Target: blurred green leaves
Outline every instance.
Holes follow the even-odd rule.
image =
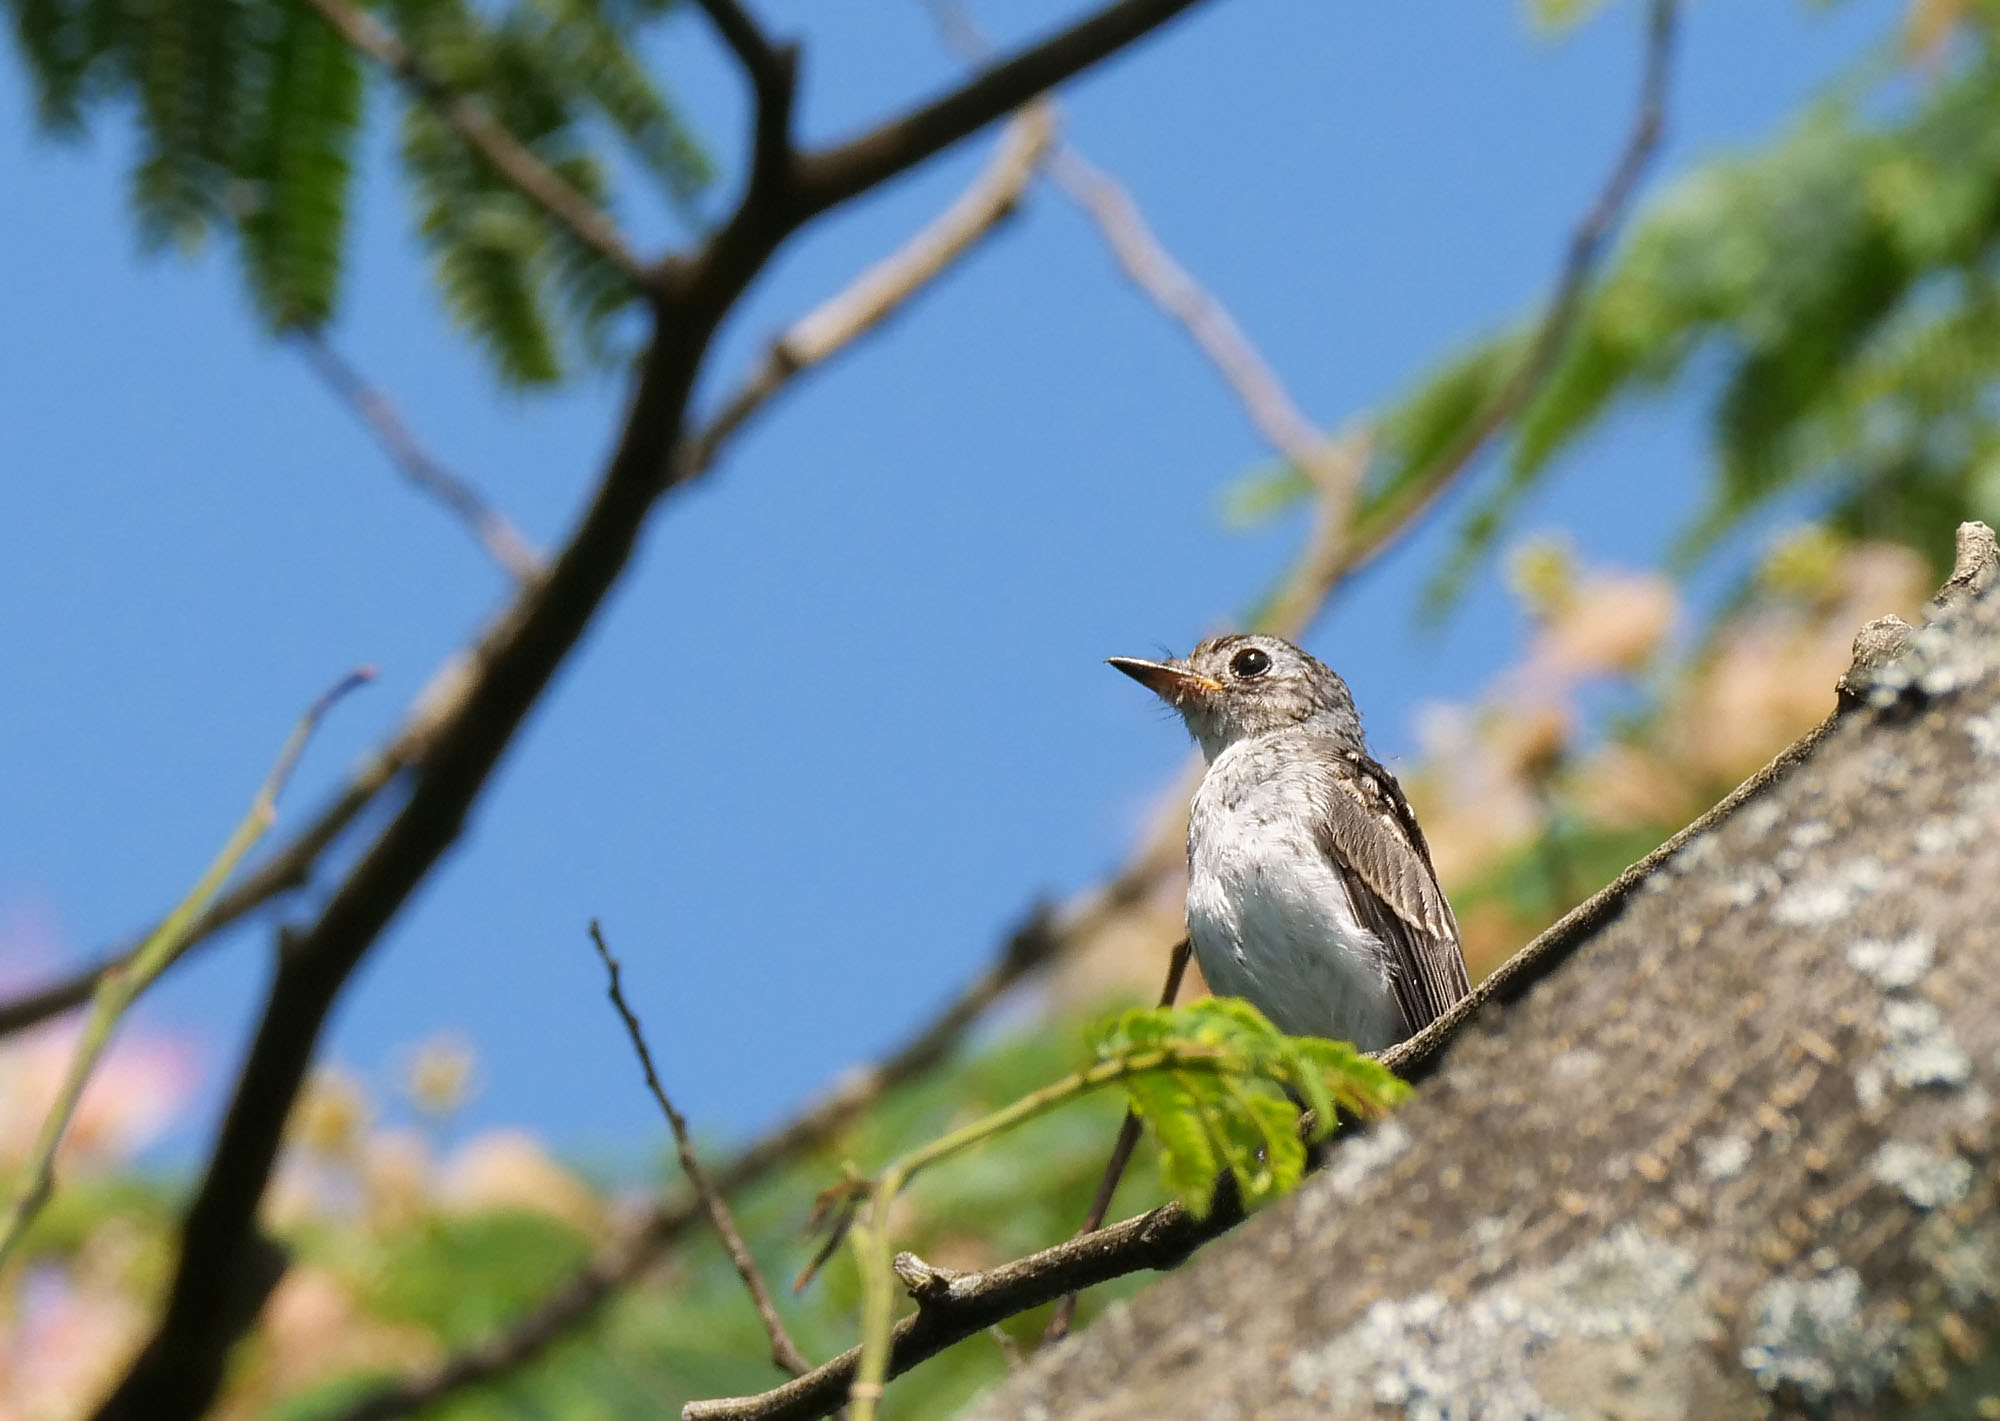
[[[1947,557],[1958,521],[2000,513],[2000,431],[1993,400],[2000,360],[2000,59],[1984,10],[1969,11],[1961,40],[1931,73],[1880,62],[1874,82],[1841,84],[1763,152],[1709,162],[1656,197],[1593,286],[1562,357],[1518,417],[1503,465],[1461,519],[1454,549],[1434,575],[1427,600],[1434,612],[1449,604],[1544,479],[1624,399],[1692,388],[1709,390],[1713,453],[1706,504],[1681,539],[1682,557],[1694,559],[1772,498],[1803,491],[1830,525],[1851,536],[1893,538]],[[1426,467],[1488,407],[1519,358],[1522,331],[1511,328],[1439,364],[1385,412],[1363,511],[1422,483]],[[1230,500],[1236,517],[1264,517],[1308,492],[1293,472],[1252,474]],[[1884,59],[1901,59],[1900,40],[1889,40]]]
[[[272,331],[323,325],[338,313],[355,179],[356,150],[366,115],[367,67],[304,0],[4,0],[35,89],[41,123],[55,133],[80,134],[108,107],[135,111],[142,140],[130,181],[140,232],[147,245],[196,249],[213,232],[231,233],[255,308]],[[588,199],[610,210],[618,205],[611,174],[623,170],[643,178],[688,220],[713,171],[700,145],[634,52],[639,31],[666,7],[613,0],[522,0],[476,9],[456,0],[386,0],[379,14],[447,86],[482,103],[511,134]],[[377,77],[376,89],[402,106],[402,168],[446,304],[510,384],[544,384],[621,357],[615,320],[634,298],[621,274],[501,181],[424,103]]]

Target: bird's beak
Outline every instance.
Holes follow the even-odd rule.
[[[1220,693],[1224,688],[1221,684],[1175,663],[1123,657],[1110,657],[1107,663],[1147,687],[1169,704],[1178,708],[1188,699]]]

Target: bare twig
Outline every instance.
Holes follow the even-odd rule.
[[[883,1094],[928,1072],[949,1054],[968,1028],[1016,985],[1051,960],[1062,948],[1062,939],[1046,912],[1037,911],[1010,936],[993,965],[896,1051],[870,1067],[850,1072],[834,1090],[744,1150],[715,1174],[714,1185],[723,1197],[760,1181],[792,1159],[831,1140]],[[688,1198],[657,1204],[628,1240],[588,1265],[545,1302],[496,1337],[449,1358],[434,1369],[368,1393],[333,1421],[388,1421],[417,1412],[465,1388],[507,1373],[535,1359],[549,1345],[590,1318],[613,1293],[637,1279],[703,1215],[699,1199]]]
[[[776,1311],[775,1303],[725,1200],[710,1183],[694,1149],[687,1123],[663,1089],[639,1021],[622,994],[620,964],[607,947],[599,922],[594,918],[589,925],[589,935],[608,973],[608,996],[622,1019],[643,1070],[647,1085],[668,1121],[684,1173],[721,1238],[732,1263],[749,1294],[771,1343],[773,1362],[796,1378],[810,1370],[810,1365],[797,1348]]]
[[[314,373],[375,437],[384,453],[409,482],[441,504],[463,524],[492,559],[517,582],[538,574],[543,563],[540,556],[521,534],[466,481],[431,456],[406,425],[391,401],[335,349],[321,330],[301,326],[291,334]]]
[[[1028,105],[1008,123],[992,161],[953,203],[892,254],[868,269],[846,287],[793,324],[769,347],[749,376],[684,449],[682,478],[692,477],[712,464],[723,445],[797,375],[829,358],[886,320],[988,236],[1017,206],[1053,136],[1052,111],[1045,101]]]
[[[1331,439],[1301,413],[1277,375],[1221,303],[1187,272],[1158,240],[1125,187],[1088,160],[1073,144],[1061,144],[1046,165],[1055,185],[1094,221],[1125,274],[1163,311],[1183,327],[1237,397],[1260,436],[1323,491],[1344,491],[1351,499],[1366,466],[1343,440]]]
[[[1678,8],[1677,0],[1651,0],[1640,90],[1634,121],[1608,180],[1571,234],[1555,289],[1519,366],[1489,406],[1431,466],[1422,481],[1382,515],[1403,522],[1428,510],[1540,390],[1565,348],[1605,243],[1617,226],[1662,138]],[[1349,568],[1357,569],[1373,558],[1374,549],[1348,554]]]
[[[1102,1227],[1119,1184],[1139,1141],[1143,1127],[1138,1115],[1128,1107],[1083,1225],[1073,1237],[1079,1237],[1097,1231]],[[1184,937],[1172,949],[1159,1003],[1160,1007],[1171,1007],[1178,996],[1191,954],[1191,941]],[[1072,1324],[1080,1295],[1070,1291],[1059,1300],[1043,1336],[1044,1344],[1055,1342],[1066,1336]]]
[[[344,0],[306,0],[336,33],[420,95],[500,176],[614,266],[640,291],[650,288],[650,276],[605,212],[561,177],[495,119],[483,103],[450,87],[399,37],[369,13]]]
[[[1208,1215],[1198,1219],[1177,1202],[983,1272],[940,1276],[935,1284],[910,1289],[918,1309],[893,1329],[888,1374],[892,1378],[968,1336],[1068,1293],[1141,1270],[1175,1268],[1198,1246],[1234,1227],[1244,1215],[1231,1179],[1223,1177]],[[804,1421],[826,1415],[845,1398],[861,1356],[858,1346],[798,1379],[759,1396],[696,1401],[683,1408],[683,1421]]]
[[[4,1265],[32,1220],[53,1193],[55,1159],[89,1080],[123,1015],[183,950],[195,925],[220,889],[275,820],[277,801],[307,744],[328,709],[348,691],[372,678],[373,671],[365,668],[349,674],[315,700],[292,731],[252,801],[249,811],[186,897],[119,969],[104,974],[97,985],[92,1011],[80,1035],[69,1066],[24,1167],[25,1180],[0,1225],[0,1267]]]

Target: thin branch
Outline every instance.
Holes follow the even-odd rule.
[[[423,758],[438,731],[455,715],[480,654],[449,659],[414,700],[398,733],[382,748],[366,756],[339,791],[286,844],[261,861],[237,886],[220,896],[199,919],[174,964],[185,961],[194,950],[280,896],[305,886],[321,856],[380,798]],[[109,953],[97,964],[0,1005],[0,1037],[22,1030],[88,1002],[106,974],[124,968],[155,927],[140,935],[131,946]]]
[[[430,455],[404,422],[391,401],[340,354],[318,329],[300,328],[291,333],[308,364],[327,387],[373,435],[387,457],[407,481],[437,501],[465,526],[488,555],[517,582],[539,574],[542,557],[504,515],[496,511],[470,484]]]
[[[1180,1265],[1197,1247],[1240,1223],[1244,1213],[1232,1182],[1225,1175],[1207,1217],[1196,1218],[1177,1202],[977,1274],[946,1274],[935,1269],[927,1283],[907,1261],[903,1269],[918,1310],[897,1322],[892,1334],[888,1374],[891,1379],[968,1336],[1073,1291],[1146,1269],[1165,1270]],[[695,1401],[683,1408],[683,1421],[806,1421],[829,1414],[846,1397],[861,1356],[857,1346],[807,1375],[759,1396]]]
[[[199,918],[175,962],[183,961],[196,948],[281,895],[304,886],[317,859],[394,779],[407,762],[385,754],[371,757],[322,811],[282,848],[264,860],[233,889],[219,897]],[[89,967],[0,1004],[0,1037],[23,1030],[89,1002],[106,975],[128,967],[142,944],[156,928]]]
[[[828,1142],[885,1093],[930,1071],[950,1054],[966,1031],[1015,986],[1051,961],[1064,947],[1050,914],[1039,910],[1009,937],[993,965],[892,1054],[869,1067],[847,1073],[834,1090],[752,1144],[716,1173],[714,1185],[722,1197],[757,1183],[797,1157]],[[704,1215],[699,1199],[687,1198],[656,1204],[627,1241],[587,1265],[562,1288],[502,1333],[450,1358],[429,1371],[368,1393],[331,1421],[391,1421],[423,1410],[466,1388],[506,1374],[535,1360],[548,1346],[587,1321],[610,1296],[642,1275]]]
[[[724,444],[796,376],[830,358],[889,318],[976,246],[1015,210],[1054,134],[1053,115],[1045,101],[1028,105],[1008,123],[993,159],[955,201],[897,250],[867,270],[840,292],[792,324],[766,351],[751,374],[685,448],[683,479],[711,466]]]
[[[422,61],[406,43],[372,15],[345,0],[306,0],[334,31],[422,97],[506,181],[620,271],[637,290],[650,290],[651,277],[606,213],[567,182],[497,121],[483,103],[452,88]]]
[[[1109,174],[1092,163],[1071,144],[1064,143],[1052,155],[1046,167],[1057,187],[1094,221],[1127,277],[1184,329],[1234,393],[1262,439],[1322,489],[1358,489],[1366,461],[1355,461],[1345,441],[1331,439],[1299,410],[1277,374],[1241,330],[1225,306],[1193,278],[1162,245],[1126,189]]]
[[[1250,422],[1267,444],[1307,479],[1319,494],[1319,512],[1304,555],[1279,592],[1267,601],[1260,628],[1293,639],[1301,637],[1347,569],[1341,551],[1347,546],[1372,443],[1360,429],[1329,436],[1301,412],[1285,385],[1218,298],[1204,288],[1164,246],[1125,187],[1065,139],[1052,144],[1042,165],[1057,188],[1096,226],[1120,268],[1139,291],[1186,333],[1240,402]],[[985,63],[993,47],[960,0],[927,0],[927,6],[947,46],[970,63]]]
[[[1677,0],[1651,0],[1640,94],[1632,126],[1606,183],[1571,234],[1555,288],[1520,365],[1490,405],[1433,464],[1419,486],[1409,491],[1387,515],[1400,522],[1422,516],[1474,462],[1492,440],[1537,394],[1562,355],[1605,244],[1617,226],[1662,139],[1678,9]],[[1364,566],[1379,548],[1360,548],[1346,557],[1350,571]]]
[[[744,69],[755,96],[750,172],[742,211],[772,205],[790,191],[795,154],[790,133],[798,56],[796,46],[774,44],[737,0],[698,0],[699,5]]]
[[[1142,1127],[1138,1114],[1128,1107],[1084,1223],[1074,1237],[1080,1237],[1101,1229],[1119,1184],[1140,1139]],[[1191,954],[1191,941],[1184,937],[1173,947],[1159,1001],[1161,1007],[1171,1007],[1178,996]],[[1070,1291],[1059,1300],[1043,1336],[1044,1344],[1052,1343],[1066,1336],[1072,1324],[1080,1295]]]
[[[807,215],[823,211],[910,168],[1112,54],[1121,51],[1193,6],[1198,0],[1118,0],[1032,47],[989,67],[950,93],[834,147],[800,155],[796,169],[800,200]]]
[[[607,947],[599,922],[594,918],[589,925],[589,935],[608,973],[608,996],[619,1014],[641,1064],[646,1083],[669,1124],[684,1173],[721,1238],[732,1263],[749,1294],[771,1344],[773,1362],[794,1377],[808,1373],[810,1366],[791,1338],[777,1312],[773,1298],[737,1226],[728,1204],[710,1183],[694,1149],[686,1120],[667,1097],[659,1078],[640,1023],[622,993],[620,964]]]
[[[346,676],[314,701],[288,737],[239,825],[185,898],[134,953],[128,964],[103,976],[96,989],[92,1011],[81,1032],[70,1063],[24,1167],[25,1180],[0,1225],[0,1267],[5,1265],[30,1223],[53,1193],[55,1159],[88,1083],[122,1017],[185,948],[191,932],[215,896],[275,820],[277,802],[298,761],[328,709],[348,691],[374,677],[372,669],[363,668]]]

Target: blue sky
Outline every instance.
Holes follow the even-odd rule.
[[[1300,534],[1289,522],[1248,536],[1223,527],[1219,493],[1266,455],[1209,368],[1115,273],[1092,228],[1045,188],[1003,232],[877,337],[801,383],[652,526],[638,563],[505,762],[464,840],[352,982],[330,1033],[331,1057],[386,1086],[411,1042],[450,1029],[478,1044],[485,1083],[468,1123],[527,1122],[570,1149],[614,1155],[658,1133],[583,933],[601,915],[681,1106],[715,1132],[745,1133],[884,1046],[986,962],[997,933],[1033,899],[1081,887],[1116,862],[1186,746],[1100,658],[1192,642],[1253,602]],[[259,335],[226,252],[142,258],[124,197],[131,133],[114,118],[79,145],[39,137],[12,53],[0,66],[0,179],[15,217],[0,229],[0,625],[9,663],[0,715],[0,976],[18,984],[126,934],[179,895],[233,823],[300,706],[344,667],[372,661],[381,682],[344,706],[310,754],[289,801],[294,823],[504,595],[500,577],[450,521],[404,486],[293,353]],[[1440,354],[1534,302],[1629,125],[1641,16],[1629,0],[1571,36],[1538,35],[1515,5],[1219,0],[1064,93],[1065,133],[1129,185],[1168,245],[1231,309],[1313,416],[1331,425],[1386,399]],[[623,398],[615,378],[530,397],[500,392],[432,298],[379,120],[360,197],[339,346],[396,399],[427,442],[545,545],[558,541],[596,472]],[[1657,183],[1694,161],[1758,141],[1901,13],[1891,3],[1737,3],[1690,6]],[[1439,522],[1358,581],[1310,640],[1355,686],[1380,753],[1405,754],[1420,702],[1471,695],[1518,643],[1518,625],[1490,575],[1442,632],[1415,630],[1411,596],[1447,543]],[[1593,558],[1652,564],[1699,490],[1699,402],[1625,412],[1572,456],[1523,526],[1568,528]],[[758,7],[806,45],[802,129],[825,141],[936,89],[955,73],[917,0]],[[784,252],[725,333],[705,391],[711,400],[771,334],[907,235],[964,185],[991,146],[982,138],[853,207]],[[251,1022],[269,954],[266,921],[177,972],[141,1011],[148,1026],[201,1039],[205,1101],[177,1148],[199,1145]],[[723,162],[734,166],[744,105],[736,77],[692,16],[661,32],[653,56]],[[1063,12],[1043,2],[980,9],[996,32],[1023,37]],[[665,241],[664,215],[638,212],[632,226]]]

